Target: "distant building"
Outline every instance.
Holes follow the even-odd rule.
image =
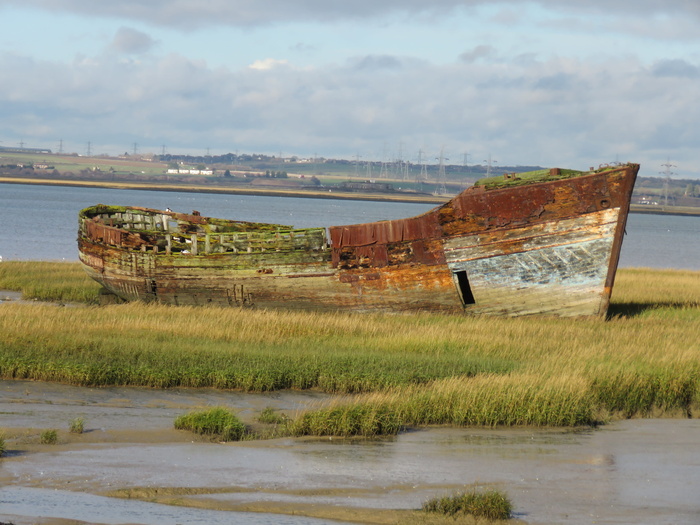
[[[182,168],[180,169],[168,169],[166,173],[169,174],[192,175],[213,175],[215,171],[208,169],[201,170],[197,169],[190,169]]]

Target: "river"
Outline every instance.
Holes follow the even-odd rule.
[[[406,509],[418,509],[427,498],[481,485],[502,489],[512,499],[517,519],[530,524],[700,524],[697,490],[700,484],[700,420],[623,420],[596,430],[470,429],[431,428],[380,440],[288,439],[223,444],[203,442],[172,428],[174,417],[196,407],[219,405],[231,406],[245,421],[268,405],[291,413],[318,403],[322,394],[293,392],[254,395],[208,390],[156,390],[133,388],[84,388],[40,382],[0,381],[0,431],[4,431],[9,451],[0,461],[0,521],[18,525],[84,523],[159,525],[163,524],[328,525],[345,521],[368,522],[372,516],[407,524]],[[78,209],[95,203],[130,204],[181,211],[200,210],[202,214],[233,219],[288,223],[299,227],[352,223],[411,216],[431,209],[431,205],[220,195],[0,184],[0,255],[7,260],[77,260],[75,241]],[[620,266],[700,270],[700,218],[630,214]],[[59,445],[39,445],[39,433],[47,428],[59,429]],[[75,417],[85,417],[86,433],[71,436],[66,429]],[[121,491],[138,489],[139,499],[114,498]]]
[[[427,204],[230,195],[176,192],[4,184],[0,183],[0,253],[4,260],[77,260],[77,214],[80,209],[95,204],[135,205],[160,209],[170,208],[175,211],[188,212],[196,209],[205,216],[261,222],[271,222],[303,227],[338,225],[414,216],[431,209],[433,205]],[[700,217],[631,213],[628,219],[627,233],[622,246],[620,267],[676,268],[681,269],[700,270]]]

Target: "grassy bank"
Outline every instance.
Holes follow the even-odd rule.
[[[255,391],[312,388],[343,395],[312,413],[293,414],[287,430],[293,435],[371,435],[396,433],[403,427],[427,424],[573,426],[593,424],[613,418],[658,415],[677,417],[697,416],[700,398],[700,272],[636,270],[619,271],[609,320],[509,319],[435,315],[352,315],[126,304],[102,307],[66,308],[40,304],[3,304],[0,308],[0,377],[66,382],[79,385],[142,385],[154,387],[209,387]],[[0,289],[30,290],[36,298],[61,298],[84,296],[89,303],[98,292],[73,263],[4,263],[0,264]]]
[[[0,290],[4,290],[22,292],[23,299],[30,300],[93,304],[97,303],[100,285],[88,278],[79,263],[69,263],[30,261],[8,261],[0,264]]]

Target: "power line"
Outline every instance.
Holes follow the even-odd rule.
[[[496,160],[492,160],[491,154],[489,154],[488,159],[483,161],[487,163],[487,172],[486,176],[490,178],[491,174],[492,164],[499,162]]]
[[[427,169],[427,162],[423,158],[423,151],[421,148],[418,153],[418,163],[421,167],[420,173],[417,175],[416,182],[421,182],[419,183],[427,182],[428,178]]]
[[[383,149],[382,158],[382,159],[380,167],[380,171],[379,178],[389,178],[388,176],[387,163],[386,159],[387,157],[387,145],[385,141]]]
[[[676,175],[671,170],[672,167],[678,167],[670,163],[670,157],[666,163],[661,165],[666,169],[660,173],[665,175],[664,186],[664,190],[665,206],[668,206],[668,200],[671,175]]]
[[[439,160],[439,165],[437,182],[436,195],[443,195],[447,194],[446,185],[445,160],[450,160],[445,158],[444,153],[444,147],[441,149],[439,158],[435,160]]]

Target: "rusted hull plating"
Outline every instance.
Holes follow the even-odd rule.
[[[470,188],[450,201],[418,217],[347,226],[295,230],[288,226],[228,221],[142,208],[126,208],[98,205],[80,212],[79,256],[89,275],[121,299],[156,301],[172,304],[207,304],[317,310],[388,311],[438,311],[510,316],[529,315],[584,316],[605,315],[608,307],[638,164],[627,164],[558,178],[559,171],[531,182]]]

